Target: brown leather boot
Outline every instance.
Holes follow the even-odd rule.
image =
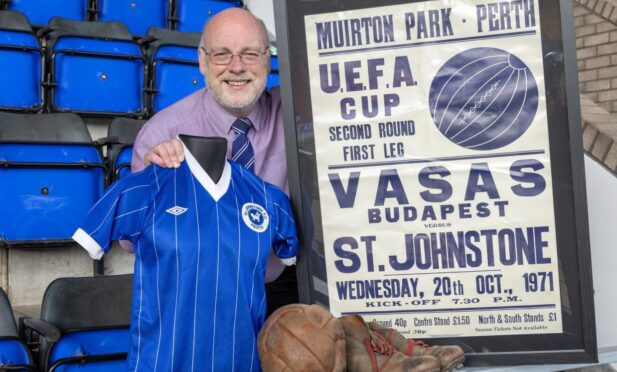
[[[434,357],[429,355],[417,356],[409,356],[397,351],[379,335],[370,331],[369,327],[359,315],[344,316],[339,318],[343,327],[345,334],[347,369],[352,372],[436,372],[440,371],[440,362]]]
[[[462,348],[456,345],[440,346],[436,345],[430,346],[420,340],[407,339],[399,332],[392,328],[386,328],[375,322],[369,322],[368,325],[371,330],[379,334],[397,350],[409,356],[420,356],[431,355],[437,358],[440,363],[442,372],[448,372],[454,369],[462,368],[465,357]]]

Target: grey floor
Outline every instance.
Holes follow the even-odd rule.
[[[605,365],[594,366],[585,368],[581,368],[566,370],[569,372],[612,372],[617,371],[617,370],[614,365],[609,364],[605,364]]]

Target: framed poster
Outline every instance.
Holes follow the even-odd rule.
[[[519,0],[498,2],[486,0],[399,1],[355,0],[277,0],[275,6],[288,153],[290,191],[295,209],[301,216],[302,254],[299,266],[302,301],[326,304],[335,315],[357,314],[401,331],[406,337],[462,345],[471,365],[590,362],[597,359],[577,84],[570,1]]]

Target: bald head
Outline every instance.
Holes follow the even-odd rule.
[[[229,32],[238,32],[242,30],[251,30],[259,35],[264,49],[268,47],[269,43],[269,35],[266,27],[263,21],[255,16],[247,10],[240,8],[228,8],[216,14],[206,22],[202,30],[200,41],[200,47],[209,48],[208,41],[212,33],[219,33],[223,30],[229,30]]]
[[[268,45],[268,34],[264,23],[246,10],[238,8],[231,8],[218,13],[207,22],[202,32],[201,46],[198,52],[200,71],[205,77],[207,89],[217,103],[227,111],[238,117],[246,117],[265,90],[267,78],[270,68],[270,57]],[[224,56],[221,64],[221,58],[213,58],[213,56]],[[225,60],[225,56],[231,57]]]

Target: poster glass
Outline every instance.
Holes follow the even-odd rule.
[[[304,215],[312,221],[303,223],[308,261],[307,278],[312,281],[313,302],[326,302],[334,315],[361,314],[364,318],[401,331],[407,337],[462,344],[471,355],[489,354],[505,363],[515,360],[507,352],[541,353],[566,350],[588,359],[589,341],[582,330],[580,280],[572,275],[583,267],[588,246],[585,221],[574,217],[580,194],[574,193],[572,185],[581,153],[566,140],[578,134],[563,102],[567,96],[564,58],[547,57],[547,52],[563,54],[560,4],[545,5],[536,0],[509,1],[461,0],[401,2],[284,2],[277,21],[287,19],[282,29],[289,46],[286,55],[291,83],[282,89],[291,91],[292,122],[297,148],[300,185],[295,198],[312,201],[301,203]],[[571,360],[562,354],[553,360]]]

